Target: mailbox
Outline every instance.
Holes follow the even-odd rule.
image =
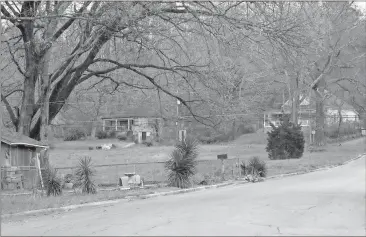
[[[227,159],[228,158],[227,154],[220,154],[222,155],[217,155],[217,158],[221,160]]]

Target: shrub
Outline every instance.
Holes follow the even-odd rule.
[[[255,156],[250,159],[246,168],[247,168],[249,174],[257,174],[261,177],[266,177],[267,173],[267,169],[266,164],[265,162],[260,160],[259,157]]]
[[[116,134],[118,135],[116,136],[118,140],[122,141],[126,141],[127,139],[127,135],[124,133],[118,133],[120,134]]]
[[[74,179],[73,175],[72,174],[69,174],[65,175],[64,179],[64,183],[72,183]]]
[[[52,167],[49,164],[47,167],[46,165],[45,174],[44,185],[46,189],[47,196],[52,196],[50,195],[57,196],[58,196],[62,194],[62,182],[60,177],[58,176],[57,171],[57,170]]]
[[[238,128],[237,130],[237,134],[240,135],[246,134],[255,133],[255,128],[253,126],[241,124]]]
[[[154,144],[150,141],[144,141],[143,144],[147,146],[148,147],[154,146],[152,145]]]
[[[248,172],[247,167],[245,161],[242,161],[242,163],[240,165],[241,170],[241,174],[245,176],[246,174],[247,176],[247,170]]]
[[[107,132],[107,137],[110,138],[115,138],[116,136],[116,131],[112,130]]]
[[[82,191],[82,193],[94,194],[97,192],[96,187],[96,185],[93,179],[93,176],[95,176],[95,171],[92,166],[91,159],[90,157],[84,157],[79,159],[79,164],[75,172],[76,180],[75,186],[77,187],[81,187]]]
[[[169,185],[180,188],[185,188],[189,187],[191,177],[195,175],[196,171],[198,151],[198,144],[196,140],[192,138],[186,138],[186,140],[176,144],[175,149],[172,153],[169,160],[165,164],[165,168],[168,172],[168,181]]]
[[[214,143],[214,139],[210,137],[206,136],[201,136],[197,139],[203,144],[209,144]]]
[[[99,139],[106,139],[108,136],[107,132],[101,130],[96,133],[96,137]]]
[[[138,137],[137,135],[133,135],[132,137],[132,141],[136,144],[140,143],[139,142]]]
[[[299,158],[303,155],[305,141],[304,136],[301,130],[301,125],[295,125],[289,121],[289,117],[284,117],[281,121],[280,126],[276,127],[271,123],[272,131],[266,133],[268,134],[266,152],[267,150],[270,159],[274,160],[279,159]]]
[[[128,140],[131,140],[132,142],[133,138],[133,131],[129,130],[130,131],[127,131],[126,135]]]
[[[69,129],[66,133],[65,138],[64,136],[64,141],[75,141],[80,139],[84,137],[85,137],[85,132],[80,128],[73,128]]]
[[[333,124],[329,126],[327,126],[325,130],[325,134],[328,138],[332,138],[332,139],[336,138],[340,138],[345,136],[358,134],[359,132],[356,127],[355,124],[349,123],[342,123],[340,127],[338,128],[339,124]],[[339,128],[339,133],[338,135],[338,130]]]

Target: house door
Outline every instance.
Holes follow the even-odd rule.
[[[142,132],[142,141],[146,141],[147,134],[145,133],[147,132]]]

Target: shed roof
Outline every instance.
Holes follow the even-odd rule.
[[[9,145],[22,145],[32,147],[37,147],[48,148],[48,146],[38,141],[24,135],[20,133],[16,132],[13,131],[7,128],[2,127],[1,130],[1,142],[5,143]]]

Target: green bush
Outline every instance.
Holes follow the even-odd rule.
[[[117,135],[116,131],[112,130],[107,132],[107,137],[110,138],[116,138],[116,133]]]
[[[104,139],[108,138],[108,135],[106,131],[99,130],[98,132],[97,130],[96,137],[99,139]]]
[[[153,142],[151,141],[145,141],[141,144],[147,145],[145,146],[149,147],[153,146]]]
[[[248,163],[247,168],[249,174],[257,174],[261,177],[266,177],[267,173],[267,169],[266,164],[265,162],[259,159],[259,157],[255,156],[251,158]]]
[[[62,194],[62,181],[60,177],[58,176],[57,171],[57,170],[52,167],[49,164],[47,167],[46,165],[45,174],[44,185],[46,189],[47,196],[52,196],[50,195],[57,196],[58,196]]]
[[[117,139],[121,141],[126,141],[127,140],[127,136],[126,133],[118,133],[116,136]]]
[[[245,176],[255,174],[253,175],[258,175],[261,177],[266,177],[267,175],[267,167],[265,162],[260,160],[259,157],[255,156],[248,161],[248,164],[244,163],[246,162],[244,160],[240,165],[241,170],[241,174]]]
[[[229,132],[228,134],[224,134],[214,135],[210,137],[204,136],[202,136],[198,137],[198,140],[203,144],[210,144],[226,142],[230,141],[232,136],[231,135]]]
[[[130,131],[127,131],[126,135],[128,140],[133,141],[133,131],[129,130]]]
[[[165,168],[168,173],[168,181],[169,185],[180,188],[188,188],[192,177],[196,174],[197,159],[198,153],[198,143],[195,139],[187,137],[185,140],[175,145],[175,148],[171,155],[169,160],[165,164]]]
[[[266,151],[268,151],[269,159],[274,160],[281,159],[300,158],[304,152],[304,148],[305,142],[303,133],[300,125],[295,125],[289,121],[289,118],[285,116],[281,121],[280,126],[276,127],[271,123],[272,131],[266,133],[268,134]]]
[[[95,171],[93,168],[90,157],[84,157],[79,159],[79,164],[75,172],[76,180],[75,186],[80,188],[82,189],[82,193],[93,194],[97,193],[96,186],[96,185],[93,179],[95,175]]]
[[[242,124],[238,127],[237,131],[237,135],[241,135],[246,134],[255,133],[255,128],[252,126]]]
[[[67,130],[66,134],[64,138],[64,141],[74,141],[79,140],[84,137],[85,137],[85,133],[83,129],[79,128],[72,128],[68,130]]]
[[[74,178],[72,174],[68,174],[66,175],[65,175],[64,179],[64,183],[73,183]]]

